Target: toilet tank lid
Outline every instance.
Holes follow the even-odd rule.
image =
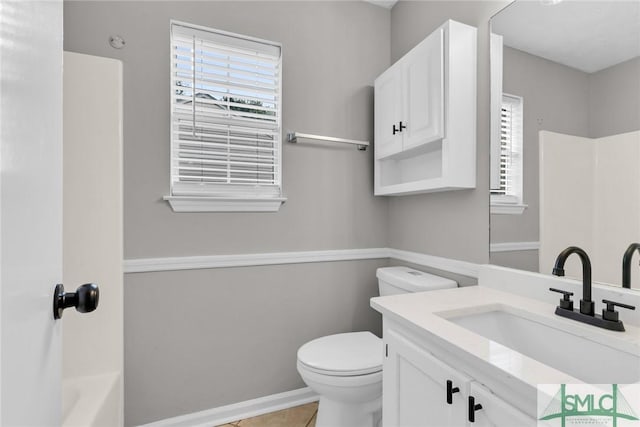
[[[453,288],[457,287],[457,282],[453,280],[407,267],[401,266],[387,267],[377,269],[377,277],[380,281],[384,281],[409,292],[417,292],[440,289]]]

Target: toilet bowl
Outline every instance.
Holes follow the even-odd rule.
[[[316,421],[316,427],[334,427],[338,426],[367,427],[377,426],[381,418],[382,378],[382,340],[369,332],[354,332],[327,336],[316,339],[305,344],[298,351],[297,369],[305,383],[320,396],[319,408]]]
[[[370,332],[352,332],[327,336],[315,339],[301,346],[297,355],[297,369],[304,382],[320,396],[316,427],[375,427],[380,424],[382,412],[382,375],[383,347],[382,340]],[[387,267],[378,269],[379,289],[381,296],[403,293],[417,292],[458,287],[457,283],[452,280],[404,267]]]

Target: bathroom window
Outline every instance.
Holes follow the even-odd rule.
[[[500,137],[500,155],[498,164],[499,170],[499,187],[491,190],[491,212],[501,214],[521,214],[527,206],[523,204],[523,98],[515,95],[503,94],[501,106]]]
[[[284,200],[281,187],[281,44],[175,21],[171,21],[170,38],[171,62],[171,194],[165,198],[175,211],[277,211]]]

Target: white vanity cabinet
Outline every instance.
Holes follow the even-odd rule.
[[[456,426],[531,427],[536,425],[536,421],[494,394],[475,379],[472,372],[464,372],[454,363],[454,359],[443,360],[432,353],[429,349],[401,326],[385,321],[384,337],[385,355],[383,366],[383,427],[437,427]],[[470,397],[483,408],[474,411],[474,422],[470,421]]]
[[[537,421],[521,412],[492,393],[487,388],[476,382],[471,382],[469,395],[473,397],[476,404],[482,405],[482,409],[475,411],[475,421],[470,425],[480,427],[525,427],[532,427],[537,425]]]
[[[460,426],[465,424],[466,395],[468,395],[470,379],[438,360],[428,352],[397,332],[390,329],[384,338],[386,352],[383,367],[383,426],[411,427],[416,426]],[[447,381],[451,381],[451,404],[447,403]],[[457,388],[458,392],[452,392]]]
[[[476,59],[477,30],[473,27],[449,20],[421,42],[375,80],[375,173],[374,194],[379,195],[395,195],[469,188],[475,188],[476,142]]]

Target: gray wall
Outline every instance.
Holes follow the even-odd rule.
[[[492,252],[490,255],[491,264],[522,270],[535,272],[539,272],[539,256],[537,250],[528,250],[524,251],[516,251]],[[544,272],[551,273],[550,269],[546,268],[542,270]]]
[[[508,1],[484,2],[464,1],[452,1],[404,2],[395,5],[391,13],[391,57],[393,62],[398,59],[447,19],[451,19],[478,27],[478,63],[477,134],[477,189],[390,198],[389,205],[389,240],[390,247],[481,263],[488,263],[489,227],[489,74],[488,21],[491,16],[509,3]]]
[[[65,50],[122,59],[124,74],[124,185],[125,259],[136,258],[354,248],[387,246],[387,199],[373,197],[372,150],[364,153],[351,147],[305,144],[284,144],[283,157],[284,191],[289,200],[278,213],[223,213],[175,214],[161,198],[169,193],[169,19],[174,19],[281,42],[283,47],[283,130],[373,140],[373,79],[389,66],[390,11],[364,2],[65,2]],[[125,424],[139,424],[298,388],[304,386],[295,369],[295,350],[308,339],[327,334],[355,330],[380,331],[380,319],[369,306],[369,298],[377,293],[376,269],[388,260],[135,274],[125,276]],[[113,50],[107,42],[112,34],[119,34],[127,41],[124,50]]]
[[[325,145],[284,145],[283,160],[284,191],[288,200],[278,213],[175,214],[161,198],[169,193],[169,20],[174,19],[281,42],[283,46],[283,128],[307,133],[373,140],[373,81],[389,64],[389,11],[363,2],[222,2],[214,1],[100,2],[65,2],[65,50],[117,58],[124,62],[125,258],[255,252],[283,250],[311,250],[384,246],[386,242],[387,201],[373,196],[372,150],[364,153],[349,147],[329,147]],[[111,34],[120,34],[127,42],[125,49],[115,50],[106,42]]]
[[[589,75],[589,137],[596,138],[639,130],[640,126],[640,56],[625,62]]]
[[[125,338],[125,397],[126,425],[134,425],[304,387],[296,371],[296,352],[299,346],[311,339],[334,333],[369,330],[381,336],[380,315],[369,307],[369,299],[378,294],[375,269],[387,265],[387,260],[367,261],[301,264],[300,265],[198,270],[179,272],[129,274],[126,281]]]

